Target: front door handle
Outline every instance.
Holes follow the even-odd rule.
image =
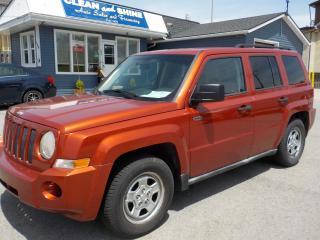
[[[238,110],[240,113],[244,113],[252,111],[253,108],[252,105],[242,105],[242,106],[238,108]]]
[[[287,104],[289,102],[289,98],[287,97],[282,97],[278,99],[278,102],[282,104]]]

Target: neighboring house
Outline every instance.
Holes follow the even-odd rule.
[[[310,3],[310,7],[315,8],[315,17],[313,22],[311,25],[313,26],[301,28],[301,30],[304,34],[311,44],[310,47],[306,48],[303,54],[304,60],[307,63],[309,72],[311,73],[311,77],[312,79],[315,83],[315,87],[320,88],[320,0]]]
[[[274,13],[276,14],[271,14],[253,17],[203,24],[190,24],[183,21],[175,24],[181,24],[180,31],[171,32],[167,39],[156,41],[156,44],[153,49],[183,48],[198,47],[233,47],[239,44],[252,44],[256,43],[268,46],[274,46],[292,49],[297,51],[302,54],[304,47],[309,45],[309,42],[299,29],[299,28],[289,15],[282,13]],[[175,29],[179,29],[178,25]]]

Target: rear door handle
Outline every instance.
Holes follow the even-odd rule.
[[[282,97],[278,99],[278,102],[282,104],[287,104],[289,102],[289,98],[287,97]]]
[[[242,106],[238,108],[238,110],[240,113],[244,113],[252,111],[253,108],[252,105],[242,105]]]

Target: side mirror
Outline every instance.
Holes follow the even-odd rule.
[[[198,89],[193,95],[191,102],[192,105],[198,104],[202,102],[215,102],[224,101],[225,97],[225,92],[224,85],[218,84],[202,84],[204,85],[200,85],[197,89]]]

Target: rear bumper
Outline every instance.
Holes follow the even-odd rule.
[[[63,214],[70,218],[80,221],[87,221],[94,220],[97,216],[104,193],[106,183],[111,167],[107,166],[89,167],[73,171],[60,169],[49,169],[43,172],[35,171],[20,163],[9,159],[3,149],[2,143],[0,138],[0,179],[2,184],[14,195],[26,204],[38,209]],[[47,199],[43,194],[44,184],[48,182],[52,182],[58,185],[62,191],[61,197],[53,200]]]
[[[46,93],[45,94],[45,98],[48,98],[56,96],[57,90],[58,89],[54,86],[53,85],[49,86]]]
[[[313,107],[309,113],[309,121],[310,121],[309,125],[309,129],[311,129],[315,121],[316,115],[316,109],[314,108]]]

